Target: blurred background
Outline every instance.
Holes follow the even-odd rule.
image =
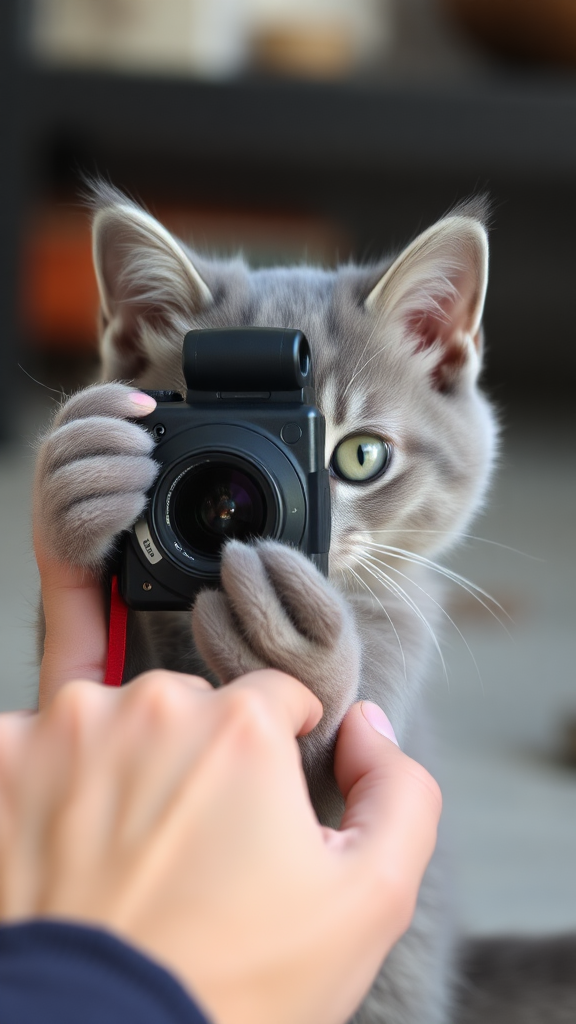
[[[240,247],[255,264],[306,259],[327,263],[376,257],[400,247],[463,197],[487,191],[492,199],[491,278],[485,322],[487,339],[486,388],[496,403],[503,428],[502,454],[488,508],[450,565],[494,595],[514,621],[497,622],[465,591],[454,587],[444,633],[447,673],[438,666],[427,696],[434,710],[438,775],[445,792],[447,829],[453,834],[455,883],[462,923],[470,933],[576,931],[576,651],[574,609],[576,506],[575,468],[576,256],[576,7],[566,0],[203,0],[3,0],[0,9],[0,310],[2,326],[0,388],[0,510],[3,544],[0,578],[1,707],[34,706],[37,683],[33,631],[38,588],[30,542],[30,487],[34,440],[61,393],[88,382],[95,371],[96,292],[91,266],[88,218],[79,200],[82,173],[99,173],[147,204],[167,225],[201,249],[228,253]]]

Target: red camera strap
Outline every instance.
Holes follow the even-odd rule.
[[[117,687],[121,686],[124,672],[126,648],[127,619],[128,609],[119,591],[118,582],[118,577],[114,575],[111,580],[108,650],[104,681],[104,685]]]

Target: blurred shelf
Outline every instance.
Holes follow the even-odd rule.
[[[423,166],[431,172],[472,173],[483,175],[515,175],[526,181],[535,176],[567,176],[576,172],[576,78],[568,75],[504,73],[459,80],[324,83],[276,78],[245,77],[219,84],[189,79],[33,67],[25,75],[25,116],[29,138],[44,139],[58,135],[90,137],[93,145],[145,154],[149,151],[186,161],[233,160],[235,164],[255,162],[279,166],[306,176],[307,170],[325,169],[332,172],[394,170]]]
[[[187,211],[191,237],[199,247],[214,248],[215,239],[202,217],[215,210],[228,235],[237,221],[240,245],[246,242],[245,221],[268,223],[267,235],[280,250],[290,235],[288,219],[305,244],[317,219],[329,255],[318,259],[376,258],[398,246],[467,195],[487,189],[495,206],[491,282],[485,321],[490,351],[490,384],[524,395],[571,393],[575,365],[573,292],[576,264],[571,228],[576,212],[576,75],[499,67],[470,73],[391,77],[386,80],[325,82],[250,76],[224,82],[43,67],[24,63],[18,69],[18,83],[3,93],[12,126],[18,125],[18,170],[0,167],[0,213],[14,222],[5,237],[14,252],[17,240],[13,201],[16,183],[22,194],[20,210],[38,221],[46,207],[58,215],[78,201],[79,172],[102,173],[160,213],[169,206]],[[0,282],[0,306],[14,318],[14,284]],[[52,254],[44,261],[46,293],[54,306]],[[63,343],[65,333],[60,320],[56,338]]]
[[[93,266],[90,220],[85,209],[79,205],[49,202],[37,205],[27,222],[22,247],[20,302],[20,320],[25,334],[38,352],[61,354],[95,353],[97,344],[96,331],[98,307],[98,292]],[[320,264],[330,263],[335,251],[347,250],[347,238],[330,219],[308,215],[260,213],[254,210],[242,212],[192,205],[180,206],[155,204],[155,214],[167,228],[183,239],[202,238],[203,247],[214,253],[240,248],[253,265],[301,262],[305,258]]]

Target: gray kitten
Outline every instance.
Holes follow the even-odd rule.
[[[209,674],[213,681],[225,683],[249,669],[272,665],[296,675],[318,695],[325,709],[321,724],[302,743],[302,755],[314,805],[322,821],[337,825],[342,805],[330,768],[336,730],[347,707],[360,696],[378,702],[389,716],[402,745],[417,757],[417,701],[434,646],[439,595],[428,559],[455,543],[483,499],[494,455],[496,432],[494,417],[477,387],[482,347],[481,320],[487,280],[488,250],[480,203],[465,205],[423,233],[394,260],[368,269],[350,265],[331,270],[303,267],[250,270],[241,259],[215,262],[193,254],[144,211],[107,185],[95,189],[94,258],[101,298],[102,380],[107,381],[78,393],[62,406],[40,448],[36,482],[36,508],[41,510],[45,543],[58,557],[99,571],[120,536],[141,514],[157,471],[151,437],[131,420],[128,380],[143,388],[186,390],[181,368],[182,339],[190,328],[254,325],[302,329],[311,344],[318,402],[327,424],[326,464],[331,466],[332,531],[330,583],[299,553],[272,541],[228,545],[222,561],[222,590],[201,593],[192,613],[149,613],[144,631],[141,613],[130,615],[128,676],[157,665]],[[394,949],[354,1020],[359,1024],[444,1024],[451,1016],[452,944],[441,850],[426,875],[412,928]]]

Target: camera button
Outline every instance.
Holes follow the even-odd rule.
[[[288,444],[296,444],[302,436],[302,431],[299,425],[294,422],[288,422],[282,428],[280,434],[282,440]]]

